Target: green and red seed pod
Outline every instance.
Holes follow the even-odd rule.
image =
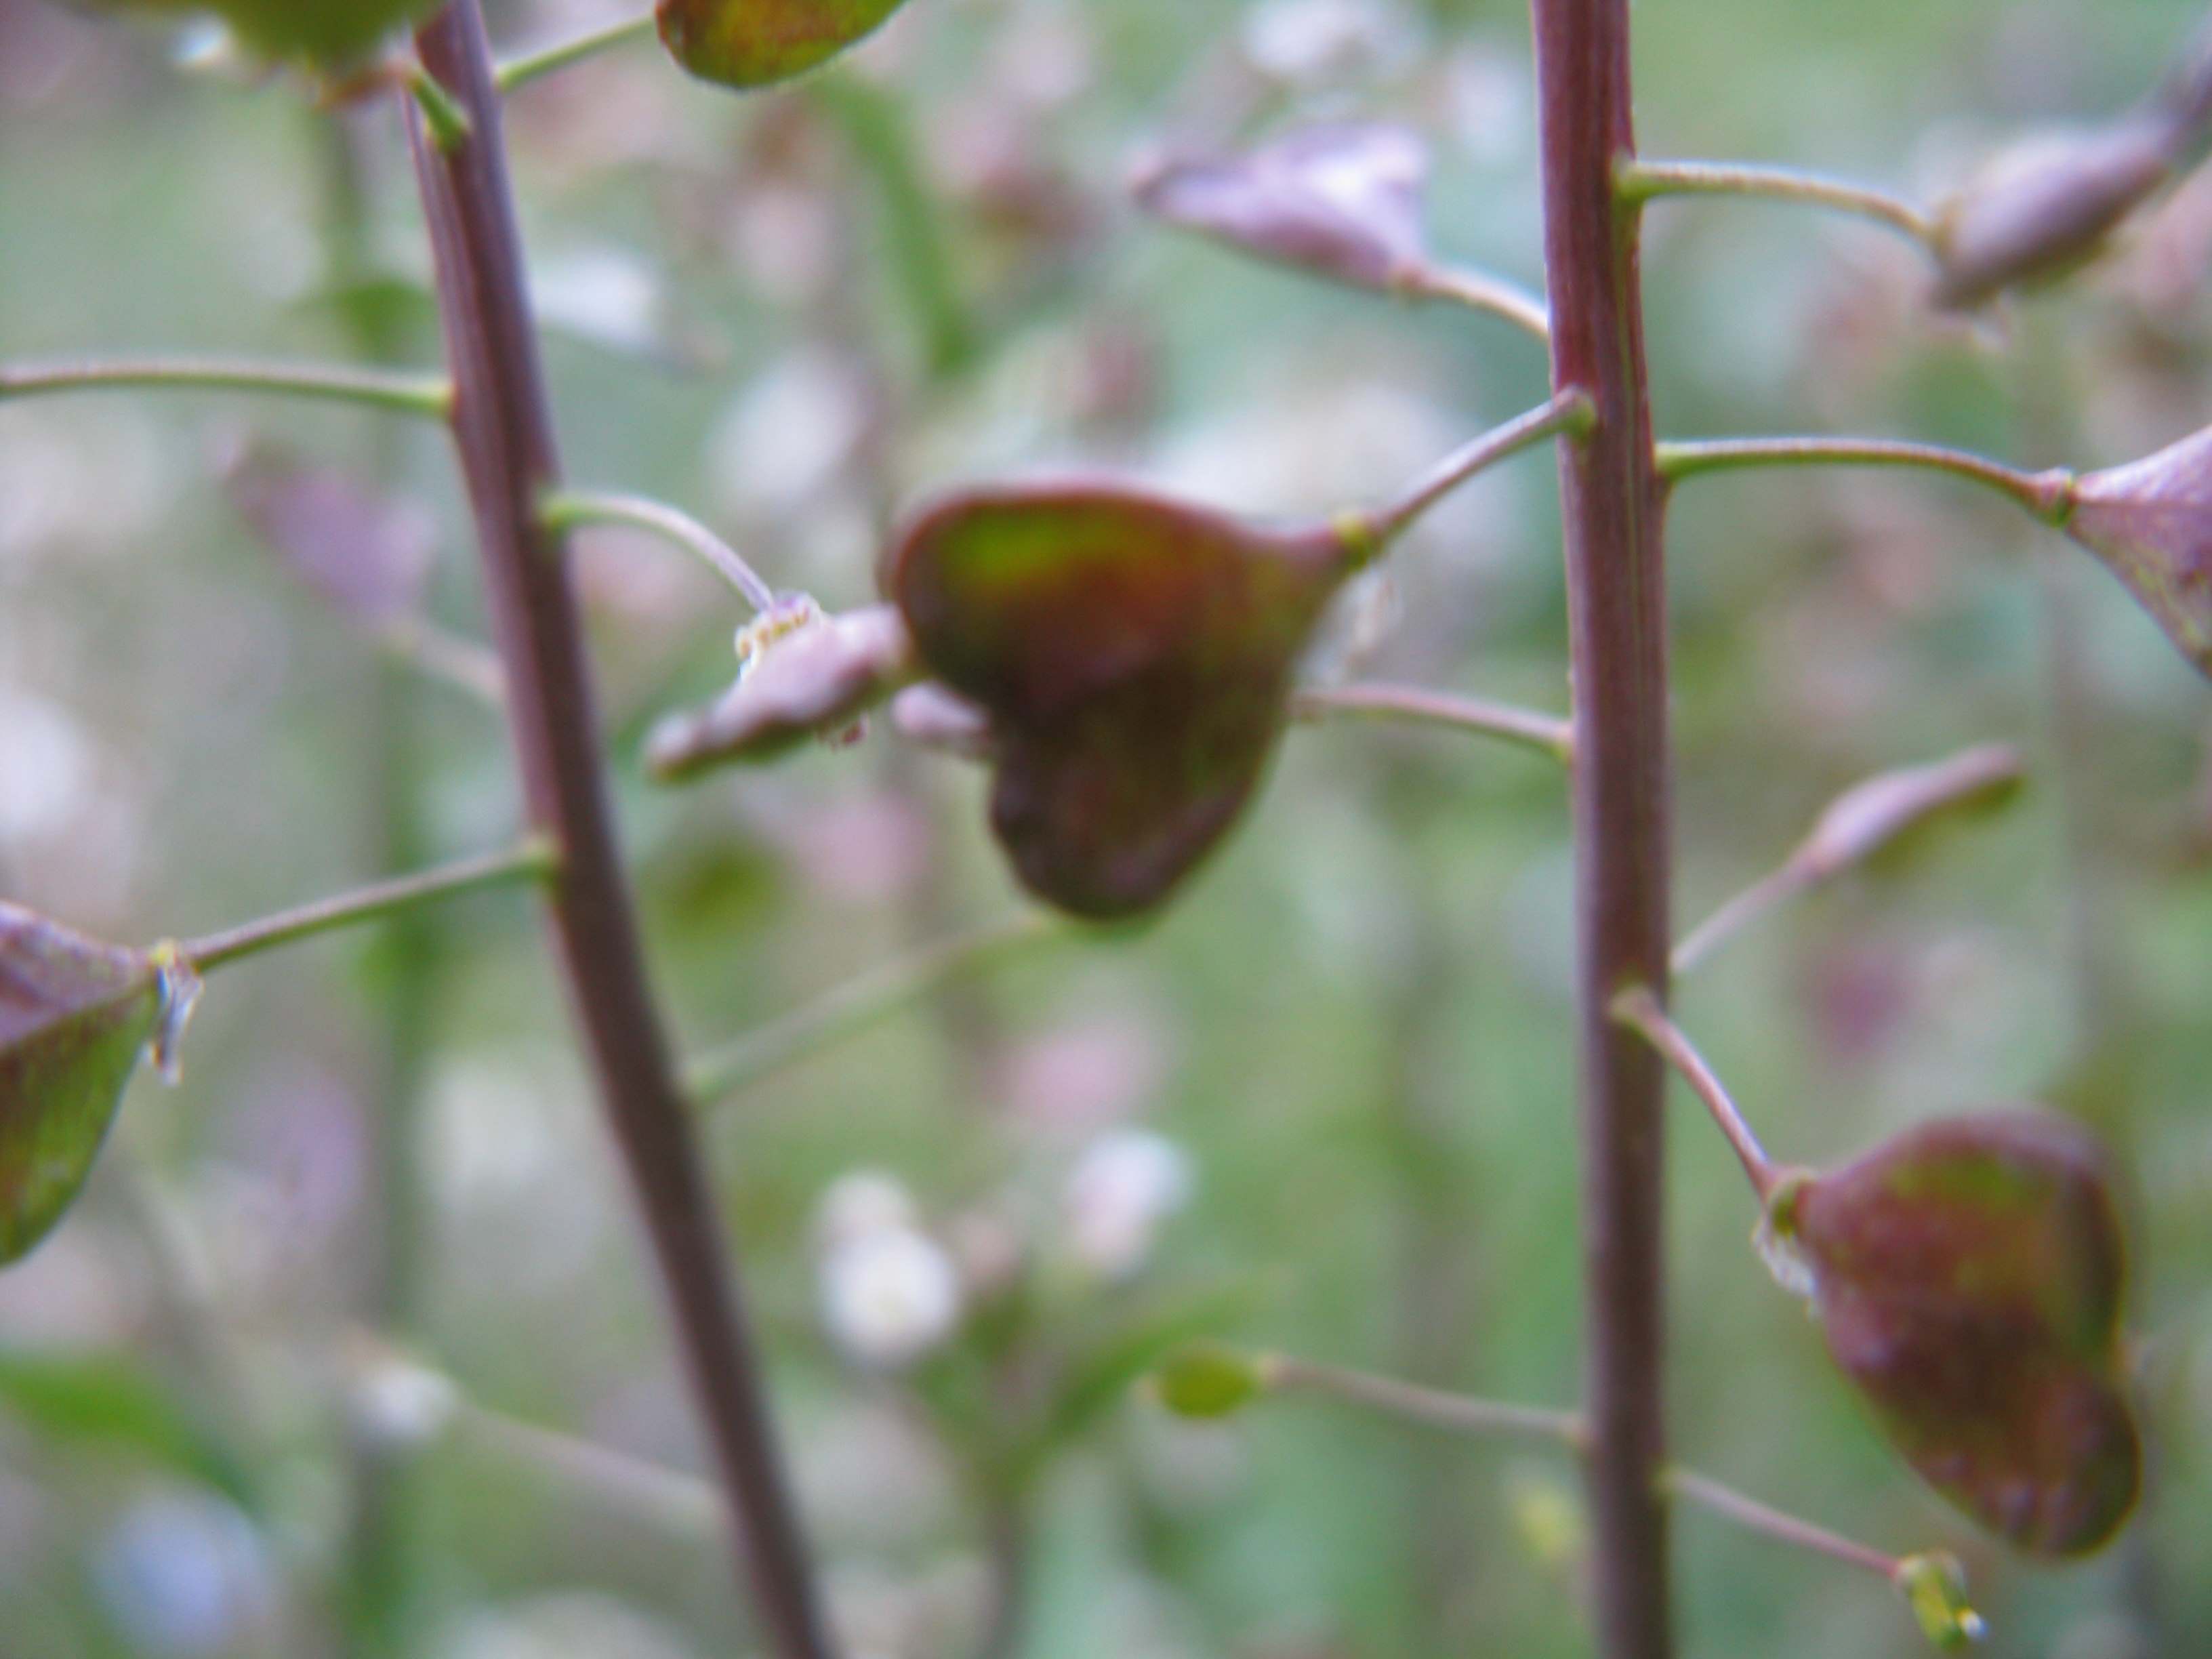
[[[656,11],[659,33],[671,53],[686,71],[699,78],[743,90],[786,81],[820,66],[878,29],[900,8],[904,0],[659,0]]]

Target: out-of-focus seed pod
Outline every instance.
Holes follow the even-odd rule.
[[[945,498],[908,526],[895,547],[888,582],[927,674],[983,710],[997,743],[992,824],[1024,884],[1042,899],[1082,918],[1133,917],[1159,906],[1223,839],[1258,787],[1284,729],[1291,672],[1328,602],[1356,564],[1356,551],[1334,528],[1281,531],[1127,487],[1088,483],[971,489]]]
[[[660,36],[678,63],[694,76],[735,88],[751,88],[785,81],[819,66],[875,31],[903,3],[903,0],[658,0],[657,18]]]
[[[14,905],[0,904],[0,1264],[19,1259],[45,1237],[80,1191],[100,1150],[127,1083],[162,1023],[164,997],[160,965],[147,954],[95,941]]]
[[[2055,279],[2097,255],[2117,227],[2164,185],[2174,167],[2174,131],[2167,120],[2143,116],[2100,131],[2031,143],[1999,157],[1983,175],[1946,204],[1938,216],[1936,301],[1946,307],[1967,309],[1984,303],[2007,289]]]
[[[1407,129],[1383,124],[1344,124],[1304,129],[1240,155],[1171,159],[1150,167],[1133,184],[1134,196],[1143,208],[1164,222],[1207,235],[1256,257],[1352,286],[1389,292],[1428,264],[1422,198],[1430,165],[1423,140]]]
[[[834,742],[849,739],[866,713],[914,678],[913,645],[896,609],[880,605],[840,616],[825,616],[808,599],[781,605],[740,636],[741,672],[721,699],[705,708],[668,716],[647,738],[648,769],[662,781],[680,781],[716,764],[772,760],[817,737]]]
[[[2075,485],[2069,533],[2099,558],[2122,582],[2199,672],[2212,678],[2212,428],[2206,428],[2141,461],[2084,476]]]
[[[1893,1580],[1930,1644],[1941,1651],[1957,1651],[1979,1642],[1986,1635],[1986,1623],[1968,1601],[1965,1571],[1956,1558],[1947,1552],[1936,1551],[1912,1555],[1899,1562]]]
[[[1198,1342],[1177,1350],[1152,1374],[1152,1392],[1164,1407],[1176,1415],[1196,1419],[1216,1419],[1233,1415],[1266,1390],[1261,1366],[1253,1356],[1218,1342]]]
[[[1909,1131],[1840,1170],[1789,1180],[1777,1189],[1768,1224],[1809,1267],[1814,1298],[1832,1356],[1871,1404],[1887,1437],[1919,1474],[1972,1517],[2024,1550],[2052,1557],[2083,1554],[2110,1540],[2133,1506],[2141,1479],[2139,1435],[2121,1383],[2118,1325],[2124,1278],[2122,1241],[2101,1151],[2080,1127],[2044,1112],[2006,1110],[1943,1120]]]
[[[1843,872],[1881,860],[1937,823],[1998,809],[2019,794],[2026,769],[2019,751],[2005,744],[1985,744],[1939,762],[1884,773],[1844,793],[1829,805],[1790,860],[1808,881],[1826,881]]]
[[[394,30],[434,10],[440,0],[94,0],[102,8],[181,15],[207,11],[221,17],[249,49],[273,59],[299,62],[320,70],[339,70],[357,64]]]

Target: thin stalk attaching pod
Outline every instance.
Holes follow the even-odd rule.
[[[1578,439],[1589,432],[1595,417],[1595,404],[1587,392],[1570,386],[1560,391],[1545,404],[1480,436],[1437,464],[1392,502],[1378,509],[1345,515],[1336,522],[1340,536],[1369,563],[1378,558],[1440,502],[1485,470],[1548,439],[1562,436]]]
[[[1400,1420],[1456,1433],[1546,1439],[1579,1451],[1588,1444],[1583,1422],[1573,1413],[1480,1399],[1408,1383],[1395,1379],[1279,1355],[1266,1355],[1256,1360],[1257,1379],[1263,1393],[1310,1393],[1370,1409]]]
[[[1724,1085],[1650,989],[1638,985],[1621,993],[1612,1003],[1613,1017],[1620,1024],[1638,1034],[1683,1077],[1706,1107],[1737,1156],[1754,1190],[1765,1203],[1790,1173],[1770,1158]]]
[[[1617,190],[1623,207],[1633,210],[1662,198],[1686,196],[1734,196],[1801,204],[1850,214],[1885,225],[1931,252],[1938,246],[1938,226],[1930,216],[1891,193],[1791,168],[1743,164],[1650,160],[1625,159],[1616,170]]]
[[[538,502],[542,527],[556,534],[589,526],[617,526],[649,532],[694,554],[742,595],[756,612],[768,612],[777,604],[775,591],[734,549],[699,520],[670,505],[634,494],[564,489],[546,493]]]
[[[1462,266],[1424,264],[1401,274],[1395,280],[1396,291],[1408,298],[1451,304],[1497,317],[1514,325],[1540,342],[1549,342],[1550,314],[1541,296],[1516,283],[1492,273]]]
[[[493,888],[552,880],[557,874],[558,854],[550,841],[534,836],[511,851],[465,860],[379,884],[177,945],[177,950],[196,969],[205,972],[309,938],[382,920],[422,905]]]
[[[149,357],[20,362],[0,366],[0,402],[37,396],[104,390],[211,390],[270,394],[344,403],[442,421],[451,418],[453,392],[448,378],[350,367],[231,358]]]
[[[1316,725],[1346,720],[1390,721],[1436,726],[1495,738],[1540,751],[1565,764],[1572,763],[1573,726],[1571,720],[1483,699],[1413,687],[1376,684],[1350,684],[1302,689],[1291,698],[1292,718]]]
[[[702,1106],[725,1100],[908,1007],[939,988],[1025,949],[1073,931],[1042,913],[1019,915],[924,947],[903,959],[889,963],[742,1036],[696,1057],[684,1071],[687,1091]]]
[[[526,51],[500,63],[495,72],[495,86],[502,96],[510,94],[531,82],[587,60],[605,52],[653,38],[656,18],[648,11],[540,47]]]
[[[1857,438],[1782,437],[1671,441],[1657,446],[1657,466],[1662,478],[1670,485],[1689,477],[1728,471],[1819,466],[1908,468],[1942,472],[1992,489],[2047,525],[2063,527],[2073,513],[2075,475],[2063,468],[2033,472],[1966,451],[1915,441]]]
[[[1778,906],[1857,867],[1883,858],[1919,831],[1950,817],[1993,810],[2015,796],[2023,783],[2026,765],[2019,751],[2005,744],[1978,746],[1937,763],[1884,773],[1856,785],[1833,800],[1784,864],[1729,900],[1676,945],[1672,969],[1678,978],[1693,970],[1730,939]]]

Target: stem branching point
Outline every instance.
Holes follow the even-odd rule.
[[[670,505],[641,496],[619,493],[562,489],[546,493],[538,502],[543,527],[556,533],[590,525],[619,526],[647,531],[694,554],[732,586],[757,613],[771,611],[776,603],[775,591],[732,547],[697,519]]]

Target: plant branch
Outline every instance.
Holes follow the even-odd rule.
[[[1502,318],[1542,343],[1551,337],[1549,312],[1541,296],[1494,274],[1457,267],[1425,264],[1407,271],[1398,279],[1398,290],[1410,298],[1455,304]]]
[[[884,1018],[945,984],[1015,951],[1066,933],[1070,930],[1042,913],[1025,913],[929,945],[904,958],[884,964],[806,1005],[694,1059],[684,1069],[686,1091],[703,1105],[732,1097]]]
[[[0,367],[0,402],[40,395],[110,389],[220,390],[286,395],[352,404],[443,421],[451,417],[453,390],[446,378],[361,368],[231,358],[152,357],[17,362]]]
[[[556,873],[557,855],[550,842],[535,837],[513,851],[461,861],[372,885],[180,944],[179,952],[202,973],[307,939],[390,917],[429,903],[491,888],[552,879]]]
[[[1663,487],[1654,465],[1636,214],[1621,211],[1613,180],[1616,160],[1634,154],[1628,0],[1532,0],[1554,389],[1586,392],[1595,418],[1579,442],[1558,446],[1576,722],[1573,792],[1585,1303],[1584,1411],[1591,1437],[1587,1474],[1593,1524],[1592,1579],[1597,1648],[1606,1659],[1669,1659],[1674,1651],[1667,1498],[1656,1477],[1665,1462],[1664,1075],[1655,1054],[1611,1019],[1610,1001],[1624,985],[1665,987],[1669,945],[1670,784]]]
[[[1808,872],[1793,860],[1778,866],[1727,900],[1676,945],[1671,958],[1672,973],[1678,980],[1692,973],[1726,942],[1778,907],[1805,893],[1814,883]]]
[[[2048,525],[2062,526],[2072,514],[2075,477],[2064,468],[2033,473],[1967,452],[1912,441],[1856,438],[1782,437],[1667,442],[1658,447],[1658,469],[1668,485],[1688,477],[1721,471],[1761,468],[1826,465],[1909,468],[1941,471],[1990,488]]]
[[[1783,1172],[1771,1160],[1717,1074],[1648,988],[1638,986],[1623,992],[1613,1003],[1613,1017],[1621,1025],[1638,1034],[1687,1081],[1706,1107],[1738,1158],[1762,1201],[1770,1196]]]
[[[1860,1568],[1893,1583],[1905,1565],[1903,1560],[1776,1509],[1698,1473],[1676,1466],[1667,1470],[1665,1480],[1671,1491],[1744,1528],[1783,1543]]]
[[[495,73],[495,86],[501,95],[509,94],[530,82],[584,61],[605,51],[649,37],[655,30],[655,16],[651,11],[582,33],[572,38],[524,52],[499,64]]]
[[[458,149],[442,153],[410,124],[457,400],[453,428],[477,526],[480,557],[507,684],[509,722],[532,820],[560,847],[562,874],[548,901],[556,951],[600,1100],[637,1194],[738,1532],[736,1541],[768,1649],[781,1659],[832,1659],[811,1563],[769,1422],[765,1389],[721,1230],[647,978],[633,905],[613,833],[580,615],[560,541],[538,523],[538,503],[560,474],[478,0],[455,0],[417,32],[420,58],[469,114],[472,132]]]
[[[1919,209],[1889,193],[1791,168],[1710,162],[1626,160],[1616,173],[1623,206],[1637,208],[1653,199],[1678,196],[1729,196],[1758,198],[1822,207],[1876,221],[1911,239],[1925,250],[1934,250],[1940,238],[1935,222]]]
[[[1292,718],[1316,724],[1346,719],[1402,721],[1436,726],[1500,739],[1538,750],[1565,764],[1571,764],[1574,736],[1572,720],[1491,701],[1417,688],[1379,684],[1353,684],[1300,690],[1291,699]]]
[[[1590,398],[1577,388],[1559,391],[1545,404],[1475,439],[1435,465],[1391,504],[1370,512],[1348,515],[1340,525],[1340,532],[1361,551],[1363,563],[1377,558],[1438,503],[1481,471],[1545,440],[1563,434],[1579,437],[1588,431],[1595,414]]]
[[[770,611],[776,602],[774,590],[729,544],[700,520],[668,504],[635,495],[565,489],[547,494],[539,502],[541,524],[555,534],[590,525],[618,526],[647,531],[694,554],[737,590],[757,613]]]

